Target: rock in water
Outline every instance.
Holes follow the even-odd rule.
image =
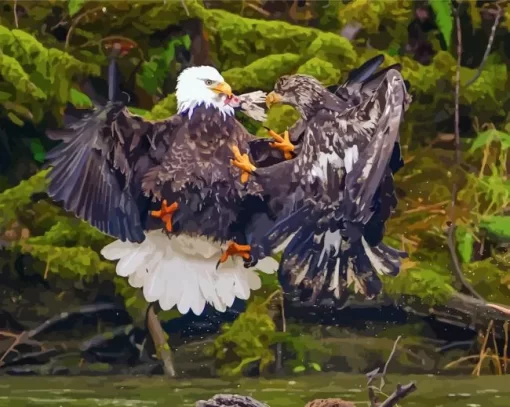
[[[206,401],[202,400],[196,402],[195,407],[269,407],[268,405],[260,402],[252,398],[247,396],[235,395],[223,394],[225,395],[216,395],[210,399]]]

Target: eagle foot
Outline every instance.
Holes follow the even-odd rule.
[[[166,231],[170,233],[173,231],[173,226],[172,222],[173,214],[178,210],[179,206],[177,202],[175,202],[168,206],[167,199],[162,201],[161,209],[157,211],[151,211],[150,215],[156,218],[160,218],[164,222]]]
[[[251,245],[242,245],[232,242],[222,254],[217,264],[217,267],[222,263],[226,262],[229,257],[236,255],[242,257],[245,261],[249,261],[251,258]]]
[[[295,146],[291,142],[289,133],[287,129],[281,135],[272,130],[267,128],[269,135],[276,141],[270,144],[271,147],[282,151],[283,155],[286,160],[292,159],[292,155],[291,153],[295,151]]]
[[[239,148],[236,146],[232,146],[231,149],[234,155],[234,159],[230,161],[232,165],[242,170],[241,177],[241,181],[243,184],[247,182],[250,174],[251,174],[257,169],[251,162],[249,158],[248,154],[241,154]]]

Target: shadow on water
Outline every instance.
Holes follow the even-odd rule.
[[[361,406],[368,405],[365,387],[366,381],[364,376],[339,374],[319,374],[315,375],[273,380],[255,379],[245,379],[230,382],[217,379],[202,379],[169,381],[161,377],[139,377],[135,378],[103,377],[68,377],[38,378],[32,381],[26,378],[2,377],[0,384],[0,406],[17,407],[56,406],[111,406],[142,407],[159,406],[192,407],[198,399],[206,399],[218,393],[234,393],[252,396],[274,407],[284,406],[303,407],[305,403],[316,398],[340,397],[352,401]],[[458,378],[433,376],[389,376],[385,390],[390,394],[398,383],[406,383],[414,379],[418,385],[418,391],[408,397],[402,405],[420,407],[508,407],[510,403],[510,388],[507,377],[462,377]]]

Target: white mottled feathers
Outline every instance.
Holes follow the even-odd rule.
[[[117,240],[102,249],[101,253],[107,260],[119,260],[116,267],[116,272],[119,276],[128,277],[129,284],[136,288],[142,288],[145,299],[149,302],[159,301],[162,310],[169,310],[175,307],[182,315],[191,311],[198,316],[202,313],[206,304],[211,304],[216,310],[223,312],[234,303],[235,297],[244,300],[249,298],[252,290],[261,288],[261,280],[254,268],[247,269],[240,258],[231,257],[216,270],[216,265],[225,247],[203,237],[194,237],[182,235],[168,237],[160,231],[146,232],[146,239],[141,243],[124,242]],[[269,274],[274,273],[278,266],[274,259],[267,257],[258,263],[256,269]]]

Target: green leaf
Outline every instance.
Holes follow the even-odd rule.
[[[510,216],[490,216],[481,221],[480,227],[486,230],[491,234],[502,239],[506,240],[510,240]]]
[[[87,0],[69,0],[68,4],[68,8],[69,14],[71,17],[75,15],[78,11],[79,12]]]
[[[137,83],[150,94],[155,94],[158,89],[162,86],[172,66],[171,62],[175,59],[175,50],[178,45],[183,45],[186,49],[190,49],[191,41],[188,35],[176,38],[175,38],[170,41],[164,49],[154,50],[148,62],[143,63],[139,74],[137,74]]]
[[[22,121],[18,116],[11,112],[8,112],[7,115],[8,118],[15,124],[21,127],[22,126],[24,125],[23,119]]]
[[[74,88],[70,89],[69,99],[70,101],[75,107],[80,108],[86,108],[93,107],[93,104],[89,97],[85,94],[81,92]]]
[[[149,113],[149,111],[141,108],[132,107],[128,107],[128,111],[132,113],[140,116],[144,116]]]
[[[182,37],[182,44],[183,44],[185,48],[189,50],[191,46],[191,38],[187,35],[186,35]]]
[[[322,371],[321,366],[319,364],[315,363],[309,363],[310,367],[316,371],[318,371],[318,372]]]
[[[7,101],[12,98],[12,96],[11,94],[6,92],[0,91],[0,102],[4,102]]]
[[[496,129],[489,129],[478,134],[474,140],[469,151],[472,153],[477,150],[484,148],[489,144],[495,141],[499,142],[504,150],[510,149],[510,134]]]
[[[305,371],[306,369],[306,367],[302,365],[298,366],[296,366],[293,370],[294,373],[300,373]]]
[[[456,236],[457,246],[461,259],[463,263],[470,263],[472,258],[473,250],[473,245],[475,240],[473,234],[469,230],[459,225],[456,229]]]
[[[30,148],[32,152],[34,160],[38,162],[43,163],[45,160],[45,156],[46,152],[39,139],[31,139],[30,142]]]
[[[436,23],[445,41],[448,49],[450,47],[453,28],[453,11],[452,4],[450,0],[429,0],[429,3],[433,10],[435,14],[436,19]]]

